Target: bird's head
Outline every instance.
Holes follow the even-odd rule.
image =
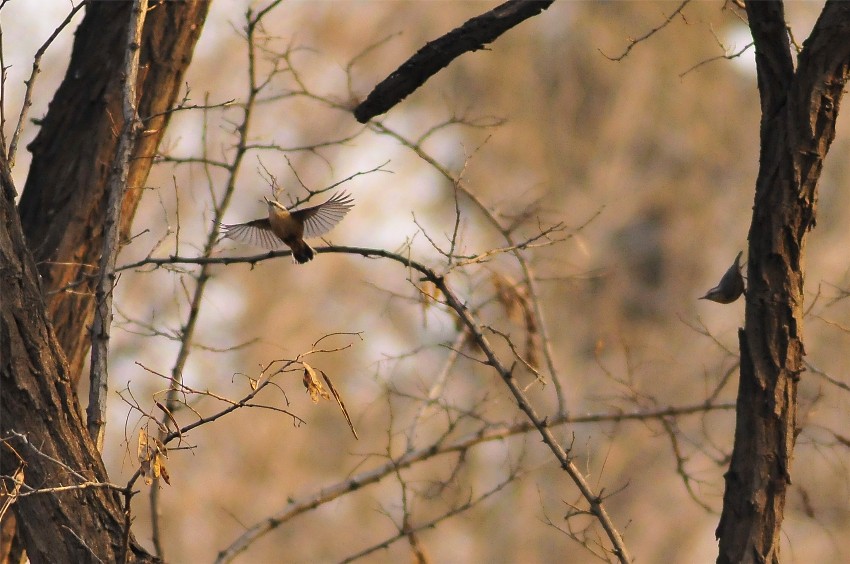
[[[270,212],[276,209],[284,211],[287,211],[286,207],[279,202],[270,199],[266,197],[263,198],[267,204]]]

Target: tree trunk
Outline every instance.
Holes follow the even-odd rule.
[[[739,332],[741,357],[735,440],[717,535],[720,541],[718,563],[779,562],[779,549],[785,501],[796,435],[797,385],[803,369],[803,261],[806,236],[815,223],[817,184],[825,157],[835,133],[835,123],[850,62],[850,3],[828,2],[798,58],[798,68],[795,73],[781,2],[746,2],[747,12],[755,43],[758,80],[762,111],[760,164],[750,233],[745,328]]]
[[[76,35],[69,68],[29,149],[34,155],[17,214],[14,209],[14,194],[5,159],[1,164],[3,185],[0,237],[2,287],[0,341],[0,429],[5,440],[15,430],[38,448],[37,452],[17,437],[0,446],[0,468],[5,476],[13,474],[23,459],[26,483],[31,487],[44,488],[79,483],[79,477],[71,477],[68,467],[96,482],[107,481],[105,469],[85,430],[74,391],[89,347],[89,332],[93,311],[93,288],[101,245],[106,181],[123,122],[121,107],[121,68],[132,2],[96,2],[89,4]],[[97,487],[69,492],[31,495],[14,504],[18,535],[11,550],[4,535],[0,555],[19,554],[22,541],[32,562],[58,562],[119,561],[129,547],[128,561],[152,561],[128,534],[119,494],[114,490]],[[154,4],[146,19],[140,56],[138,113],[144,125],[133,155],[122,212],[120,234],[126,239],[157,147],[162,138],[210,5],[206,0]],[[10,530],[11,513],[7,513],[2,530]]]
[[[112,160],[123,123],[121,104],[123,50],[131,2],[96,2],[88,5],[86,15],[77,32],[70,63],[66,76],[56,93],[38,135],[28,148],[33,152],[32,164],[18,208],[27,241],[38,265],[49,316],[69,363],[72,381],[77,384],[90,342],[88,330],[93,316],[93,290],[101,247],[108,167]],[[144,125],[131,161],[121,223],[121,238],[125,241],[156,151],[170,117],[168,111],[176,100],[209,7],[208,1],[162,2],[150,10],[146,20],[140,57],[138,113]]]
[[[19,468],[23,469],[26,484],[34,488],[48,488],[90,482],[106,482],[108,478],[98,452],[86,432],[63,353],[46,316],[35,264],[25,245],[20,222],[14,207],[14,192],[4,157],[0,162],[2,193],[0,204],[0,222],[5,228],[0,231],[0,281],[4,290],[0,306],[0,433],[5,440],[0,447],[0,471],[5,476],[14,475]],[[14,506],[23,542],[31,562],[91,562],[95,556],[105,562],[121,562],[125,540],[125,522],[120,497],[115,490],[94,487],[64,492],[33,495],[20,499]],[[129,536],[129,562],[154,561]]]

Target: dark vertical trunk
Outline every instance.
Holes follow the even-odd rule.
[[[794,69],[781,2],[747,2],[747,12],[755,43],[758,80],[762,112],[760,165],[749,237],[748,283],[745,327],[740,333],[741,363],[734,448],[726,482],[722,515],[717,530],[720,546],[718,563],[779,562],[779,549],[787,488],[791,481],[791,464],[796,437],[797,385],[803,369],[803,264],[806,236],[815,223],[817,184],[825,157],[835,133],[835,122],[850,63],[850,3],[828,2],[798,58],[798,70]]]
[[[100,252],[106,180],[123,123],[121,108],[121,67],[131,2],[96,2],[87,7],[87,13],[78,30],[67,74],[55,95],[38,135],[29,147],[34,156],[19,206],[20,215],[27,241],[39,267],[50,320],[70,365],[72,381],[77,382],[89,347],[88,327],[93,315],[93,286]],[[144,125],[133,156],[123,208],[121,229],[122,239],[126,238],[158,145],[165,131],[170,115],[166,112],[176,101],[209,6],[208,2],[166,2],[155,5],[146,18],[140,60],[138,113]]]
[[[22,468],[26,484],[33,488],[48,488],[78,484],[84,481],[105,482],[109,479],[98,453],[86,432],[63,353],[47,319],[34,261],[26,248],[14,201],[5,160],[1,159],[2,191],[0,206],[0,285],[3,289],[0,307],[0,433],[4,440],[0,447],[0,473],[10,477]],[[58,493],[47,493],[20,498],[14,507],[22,543],[31,562],[95,562],[94,554],[103,562],[120,562],[125,540],[125,522],[119,493],[111,489],[95,487]],[[153,561],[129,536],[129,562]]]
[[[2,162],[3,187],[0,217],[0,276],[2,280],[0,343],[0,435],[9,442],[0,445],[0,468],[5,476],[13,474],[23,458],[26,484],[39,489],[79,483],[80,477],[69,474],[69,467],[95,483],[108,480],[105,469],[85,430],[74,391],[89,345],[88,329],[93,313],[93,286],[100,252],[106,181],[123,122],[121,110],[121,74],[131,2],[94,2],[86,7],[86,15],[77,31],[69,68],[43,120],[39,134],[29,147],[34,157],[16,214],[6,163]],[[19,554],[23,544],[32,562],[65,562],[120,561],[128,547],[128,561],[152,561],[127,534],[121,496],[114,490],[98,487],[66,492],[27,496],[14,505],[19,535],[11,540],[4,534],[0,555]],[[168,109],[175,103],[209,7],[208,1],[189,0],[154,4],[146,19],[140,58],[138,111],[144,125],[131,165],[121,221],[121,234],[126,237],[156,150],[169,120]],[[12,431],[26,437],[42,454],[32,449],[20,438],[9,438]],[[1,530],[14,529],[8,512]]]

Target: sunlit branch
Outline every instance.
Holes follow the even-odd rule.
[[[224,193],[218,199],[211,193],[215,215],[204,246],[203,256],[207,257],[211,256],[219,238],[221,222],[233,196],[240,167],[248,150],[249,130],[256,101],[268,81],[262,82],[257,78],[256,45],[255,35],[264,17],[280,2],[274,2],[254,14],[250,8],[246,14],[246,27],[248,92],[246,100],[242,106],[242,118],[236,130],[238,137],[232,159],[226,166],[229,175],[225,184]],[[180,332],[181,337],[180,348],[172,368],[171,382],[166,397],[165,406],[167,413],[172,414],[181,407],[178,396],[182,384],[183,372],[194,343],[194,336],[207,284],[210,278],[209,265],[203,265],[196,278],[196,284],[190,300],[190,309],[186,320]],[[157,484],[151,490],[151,508],[154,545],[158,556],[164,559],[164,549],[161,538],[158,501],[159,497],[159,489]],[[168,435],[163,434],[159,439],[166,443],[169,437],[173,437],[173,433]],[[163,414],[161,424],[166,425],[166,415]],[[237,409],[240,405],[232,405],[230,409]],[[203,146],[205,153],[207,146],[205,142]],[[208,157],[204,153],[203,162]],[[206,172],[212,186],[210,175]]]
[[[413,535],[418,532],[434,528],[440,523],[469,510],[502,490],[512,482],[521,477],[522,473],[512,473],[495,486],[457,506],[445,511],[442,515],[414,527],[408,525],[400,528],[398,533],[388,538],[343,559],[341,563],[353,562],[380,550],[387,548],[397,541]]]
[[[677,15],[681,13],[690,0],[684,0],[677,9],[672,12],[662,23],[636,39],[630,39],[627,48],[619,56],[613,57],[606,54],[600,49],[599,52],[606,58],[612,61],[616,62],[620,61],[626,57],[636,45],[648,39],[669,25]]]
[[[516,247],[517,243],[514,236],[512,227],[505,227],[495,215],[475,193],[466,188],[463,182],[423,149],[421,145],[408,139],[380,122],[371,121],[368,126],[377,133],[391,137],[405,147],[411,150],[425,162],[431,166],[472,202],[483,216],[500,234],[511,247]],[[565,393],[557,375],[548,324],[541,303],[535,274],[525,254],[516,249],[512,252],[522,270],[524,281],[527,287],[540,334],[542,350],[546,366],[554,386],[559,414],[567,411]],[[580,230],[599,215],[598,211],[583,225],[577,229]]]
[[[325,487],[314,493],[289,502],[283,510],[251,526],[230,545],[219,553],[216,563],[230,562],[260,537],[296,516],[307,512],[351,492],[380,481],[400,469],[409,467],[416,463],[446,454],[463,452],[480,443],[503,440],[511,436],[528,433],[536,428],[531,421],[525,421],[511,425],[485,428],[451,441],[442,441],[420,449],[409,451],[373,469],[359,473],[341,482]],[[720,410],[734,410],[735,405],[731,403],[717,404],[697,404],[689,406],[664,408],[642,411],[579,415],[556,415],[546,422],[551,427],[566,424],[655,420],[666,417],[673,417],[697,414]]]
[[[119,227],[122,205],[127,186],[131,155],[135,148],[138,134],[142,126],[137,113],[137,81],[142,32],[148,5],[147,0],[135,0],[127,30],[127,39],[123,71],[125,79],[122,89],[122,111],[123,125],[116,149],[106,187],[107,201],[101,256],[95,292],[95,308],[91,331],[91,358],[89,404],[87,411],[87,429],[98,450],[102,451],[106,419],[106,397],[108,386],[108,352],[112,315],[113,291],[116,283],[115,267],[119,244]]]
[[[468,308],[447,284],[445,278],[417,261],[385,250],[350,247],[334,247],[332,251],[360,255],[366,257],[382,257],[392,260],[418,272],[440,290],[445,304],[455,311],[459,319],[469,331],[477,346],[486,357],[486,363],[497,372],[514,397],[520,409],[525,413],[561,466],[576,485],[588,503],[591,511],[602,526],[621,562],[630,562],[631,558],[619,532],[614,525],[603,506],[600,498],[592,489],[584,476],[554,436],[549,428],[548,420],[538,415],[525,394],[516,381],[513,375],[513,367],[505,366],[500,360]]]

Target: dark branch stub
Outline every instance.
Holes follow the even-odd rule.
[[[505,32],[525,20],[538,14],[549,7],[555,0],[509,0],[491,11],[471,19],[459,27],[437,39],[428,43],[373,89],[366,99],[355,108],[354,115],[358,122],[365,123],[374,117],[384,113],[400,102],[455,59],[466,52],[482,49]]]

